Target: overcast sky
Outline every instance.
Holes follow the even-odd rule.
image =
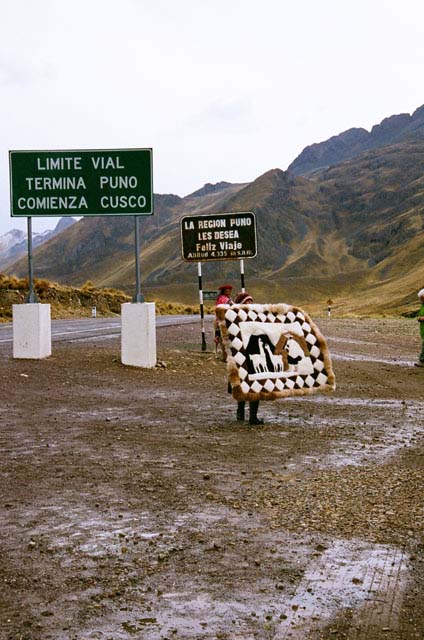
[[[8,149],[52,149],[153,148],[155,193],[189,194],[207,182],[248,182],[274,167],[284,169],[306,147],[354,126],[369,129],[388,115],[413,111],[424,103],[423,79],[424,57],[424,0],[260,0],[34,0],[0,0],[0,235],[13,228],[26,229],[26,219],[10,218]],[[33,217],[34,231],[52,228],[57,220]]]

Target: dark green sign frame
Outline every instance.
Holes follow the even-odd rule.
[[[66,216],[153,215],[152,149],[103,150],[9,151],[11,206],[11,217],[51,216],[60,217]]]

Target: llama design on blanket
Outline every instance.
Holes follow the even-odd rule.
[[[335,380],[328,348],[325,339],[318,328],[303,310],[286,304],[267,305],[251,304],[239,305],[219,305],[216,310],[227,354],[227,363],[230,382],[234,398],[241,400],[275,399],[281,397],[310,394],[319,391],[331,391],[335,389]]]

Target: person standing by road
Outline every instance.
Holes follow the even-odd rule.
[[[422,343],[422,347],[418,362],[414,366],[420,367],[424,367],[424,288],[418,292],[418,297],[420,301],[421,305],[417,319],[420,324],[420,332]]]
[[[249,425],[263,425],[265,420],[258,418],[257,414],[259,406],[259,401],[249,401]],[[234,301],[235,304],[253,304],[253,299],[248,292],[244,292],[240,292],[236,297]],[[236,416],[238,421],[245,421],[245,401],[238,401],[237,408],[237,412]]]
[[[218,289],[218,295],[216,299],[216,306],[224,304],[233,304],[231,297],[233,286],[229,284],[223,284]],[[222,353],[222,359],[225,363],[226,359],[226,353],[221,334],[218,320],[215,318],[214,327],[214,339],[216,351],[220,348]]]
[[[218,289],[218,295],[216,301],[216,305],[223,304],[232,304],[233,302],[231,298],[231,297],[233,286],[229,284],[223,284],[225,285],[221,285]]]

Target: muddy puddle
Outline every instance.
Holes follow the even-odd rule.
[[[360,362],[366,362],[382,364],[402,366],[405,367],[413,367],[415,360],[408,360],[397,358],[383,358],[370,355],[366,355],[362,354],[359,355],[340,353],[336,350],[332,350],[332,360],[338,361],[353,362],[357,361]]]
[[[256,429],[235,420],[236,405],[226,390],[225,366],[211,354],[201,357],[198,327],[189,325],[159,331],[158,355],[166,367],[145,371],[123,367],[119,361],[119,339],[57,345],[54,357],[45,362],[22,362],[2,355],[0,373],[4,401],[1,407],[0,611],[2,618],[0,637],[6,640],[303,640],[421,640],[424,636],[424,582],[422,501],[424,400],[422,375],[407,365],[416,350],[412,324],[391,322],[332,322],[323,324],[336,366],[337,392],[260,404],[259,413],[266,423]]]
[[[413,448],[424,436],[424,403],[416,401],[350,398],[338,398],[334,396],[314,396],[284,400],[284,404],[276,407],[277,403],[263,403],[260,408],[260,412],[267,426],[280,441],[283,448],[294,430],[301,430],[303,437],[307,438],[309,433],[330,431],[335,436],[326,443],[326,449],[310,455],[296,456],[289,464],[290,469],[308,467],[312,464],[319,468],[341,467],[350,465],[357,466],[385,463],[390,456],[394,456],[407,448]],[[277,445],[274,440],[262,436],[261,446],[273,448]]]
[[[224,509],[215,509],[187,514],[155,528],[146,515],[125,514],[121,522],[100,518],[95,514],[63,507],[70,523],[74,526],[73,539],[84,559],[84,571],[89,573],[93,561],[106,554],[115,554],[120,560],[123,569],[119,588],[126,593],[116,608],[113,598],[95,597],[100,612],[96,624],[80,630],[77,638],[127,638],[132,636],[150,640],[158,640],[166,637],[199,638],[280,638],[307,639],[319,630],[326,628],[338,616],[361,611],[361,633],[353,624],[348,638],[366,638],[375,626],[392,631],[396,630],[404,592],[408,581],[408,555],[395,547],[366,543],[360,540],[327,539],[283,534],[272,536],[261,521],[254,518],[243,519]],[[137,546],[147,542],[154,550],[155,562],[163,565],[160,574],[145,581],[137,582]],[[170,556],[177,559],[187,551],[188,540],[194,532],[201,533],[201,545],[197,542],[175,572],[168,562]],[[63,531],[52,528],[50,535],[51,544],[63,547]],[[254,581],[248,578],[250,565],[255,563],[259,545],[261,549],[261,559]],[[214,541],[217,527],[228,531],[228,541],[219,545]],[[225,593],[221,591],[214,578],[217,571],[225,572]],[[61,640],[69,638],[68,633],[60,632],[55,637]],[[255,530],[255,541],[251,540],[251,532]],[[92,596],[95,591],[85,593],[85,597]]]

